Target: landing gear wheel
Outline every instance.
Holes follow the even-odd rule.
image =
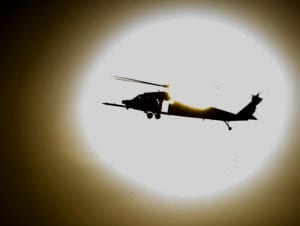
[[[162,116],[158,113],[154,115],[156,116],[155,117],[156,119],[160,119],[161,117]]]
[[[150,119],[153,117],[153,114],[149,112],[148,114],[147,112],[147,118]]]
[[[232,130],[232,128],[229,124],[229,123],[225,121],[223,122],[227,125],[228,129],[228,130]]]

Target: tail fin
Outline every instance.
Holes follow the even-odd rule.
[[[237,113],[237,117],[241,120],[247,120],[251,119],[253,120],[257,120],[257,118],[253,116],[253,112],[254,113],[256,109],[256,105],[258,105],[263,99],[259,96],[259,92],[257,95],[252,95],[252,98],[250,103],[248,104],[242,109]]]

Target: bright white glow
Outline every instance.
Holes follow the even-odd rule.
[[[119,171],[130,180],[157,192],[182,197],[200,197],[223,191],[243,181],[263,166],[282,142],[282,135],[285,131],[290,105],[290,94],[286,70],[273,51],[255,36],[236,24],[221,18],[205,15],[172,13],[168,16],[154,18],[136,25],[120,35],[105,51],[99,50],[100,55],[94,61],[84,76],[88,76],[79,100],[80,122],[91,145],[99,154],[100,159]],[[259,92],[264,99],[257,109],[255,115],[259,121],[232,122],[233,131],[228,131],[223,122],[162,116],[160,120],[148,120],[142,112],[101,105],[100,102],[113,102],[120,103],[122,99],[130,99],[138,94],[148,91],[156,91],[157,88],[112,80],[111,75],[131,77],[142,80],[171,84],[170,93],[174,99],[199,107],[213,106],[236,113],[249,102],[252,94]]]

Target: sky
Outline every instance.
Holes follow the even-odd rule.
[[[150,191],[146,191],[124,179],[119,171],[112,170],[110,166],[99,162],[94,151],[82,135],[72,111],[76,103],[75,97],[81,90],[81,85],[85,80],[82,72],[100,47],[104,49],[115,32],[137,22],[140,17],[163,9],[194,7],[207,9],[247,23],[253,27],[275,46],[288,64],[295,89],[294,94],[295,104],[299,95],[299,60],[300,20],[295,3],[286,1],[279,3],[272,1],[252,3],[241,3],[237,1],[189,1],[185,3],[178,1],[113,1],[109,2],[87,3],[73,2],[30,4],[1,2],[1,51],[2,56],[1,69],[2,99],[4,104],[2,108],[2,134],[4,147],[1,152],[1,196],[1,224],[6,225],[201,225],[298,225],[300,208],[299,155],[299,107],[295,106],[291,115],[292,121],[285,137],[286,141],[279,153],[274,156],[268,170],[262,172],[253,184],[247,183],[226,196],[189,202],[166,199],[149,195]],[[279,99],[278,108],[282,104]]]

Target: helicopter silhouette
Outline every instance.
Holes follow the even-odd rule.
[[[163,115],[198,118],[222,121],[224,122],[229,130],[232,130],[232,128],[229,124],[229,122],[234,121],[238,121],[257,120],[257,118],[253,115],[256,109],[256,106],[263,100],[258,93],[256,95],[252,95],[251,101],[243,108],[242,108],[237,114],[213,107],[202,109],[186,105],[182,103],[175,101],[170,101],[171,97],[168,92],[164,91],[158,91],[156,92],[148,92],[138,95],[132,99],[126,100],[122,100],[122,104],[111,103],[105,102],[102,104],[106,105],[118,107],[122,107],[128,109],[132,109],[144,112],[149,119],[153,118],[153,115],[156,119],[160,119],[162,114]],[[139,83],[161,87],[165,88],[169,88],[169,84],[161,84],[155,83],[124,77],[117,76],[113,76],[116,80]],[[162,106],[164,101],[170,102],[169,103],[167,111],[162,111]]]

